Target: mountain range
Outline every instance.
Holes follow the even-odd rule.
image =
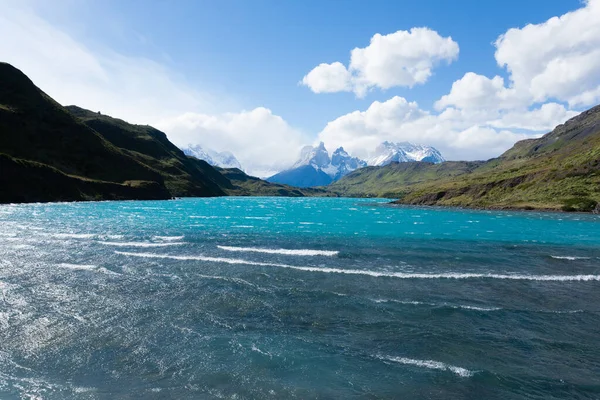
[[[240,163],[232,153],[228,151],[218,152],[211,149],[205,148],[199,145],[190,145],[187,147],[182,149],[185,154],[207,162],[208,163],[213,166],[223,168],[234,168],[244,170],[243,169]]]
[[[286,184],[299,187],[307,187],[324,186],[336,181],[354,171],[368,166],[384,166],[394,162],[406,162],[423,161],[437,163],[445,161],[440,152],[431,146],[417,145],[408,142],[394,143],[385,141],[375,149],[375,153],[366,161],[351,156],[341,147],[335,150],[330,157],[323,142],[316,146],[305,146],[301,151],[298,161],[290,168],[266,179],[270,182]]]

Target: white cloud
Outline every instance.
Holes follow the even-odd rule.
[[[488,121],[489,125],[496,128],[528,130],[533,131],[550,131],[559,124],[579,114],[579,112],[568,110],[561,104],[555,103],[547,103],[536,109],[530,110],[512,110],[503,114],[497,119]]]
[[[356,48],[352,50],[350,62],[348,69],[338,61],[331,64],[321,64],[313,69],[303,78],[302,83],[316,93],[346,91],[354,91],[357,96],[362,96],[370,89],[376,87],[383,89],[399,86],[409,87],[426,82],[432,74],[432,69],[441,62],[445,61],[449,63],[458,58],[459,46],[451,37],[441,37],[437,32],[426,28],[413,28],[409,31],[399,31],[386,35],[376,34],[372,37],[368,46],[364,48]]]
[[[178,146],[185,147],[189,144],[199,144],[218,151],[231,151],[238,159],[244,168],[251,174],[262,177],[267,177],[289,166],[295,161],[300,149],[308,140],[301,132],[289,126],[285,120],[279,116],[275,115],[268,109],[260,107],[249,111],[211,115],[196,113],[187,113],[171,119],[164,120],[156,124],[158,128],[168,133],[170,139]]]
[[[512,146],[516,141],[540,135],[536,132],[519,133],[506,129],[529,116],[547,115],[543,129],[550,124],[549,120],[560,105],[552,105],[528,114],[507,114],[504,119],[500,118],[496,121],[490,121],[488,112],[467,112],[452,107],[437,115],[431,114],[419,108],[417,104],[396,96],[385,102],[374,102],[366,111],[355,111],[342,116],[328,123],[319,136],[329,149],[343,145],[347,151],[360,157],[368,157],[378,144],[384,141],[400,142],[405,141],[428,144],[438,148],[447,159],[455,160],[460,159],[486,159],[497,156]],[[556,123],[564,122],[563,117],[571,115],[564,110],[558,117]]]
[[[440,110],[450,106],[466,109],[483,109],[498,110],[527,107],[533,104],[546,102],[553,99],[568,103],[570,107],[590,106],[600,101],[600,22],[600,0],[589,0],[582,8],[548,20],[539,24],[530,24],[522,28],[511,28],[495,41],[496,50],[495,57],[498,65],[506,68],[509,74],[509,84],[505,85],[504,79],[498,76],[491,79],[471,72],[467,73],[453,84],[450,93],[441,97],[435,104],[436,109]]]
[[[510,74],[512,85],[517,91],[526,93],[534,102],[542,102],[552,98],[568,102],[572,106],[588,106],[600,101],[600,0],[588,0],[584,7],[558,17],[554,17],[541,24],[530,24],[522,28],[510,29],[498,38],[495,44],[497,48],[495,56],[499,66],[506,67]]]
[[[311,88],[312,91],[316,93],[327,93],[345,91],[351,91],[352,87],[351,82],[352,76],[341,62],[335,62],[331,64],[323,63],[311,70],[303,79],[301,83]]]
[[[452,106],[464,109],[504,109],[513,107],[520,102],[515,95],[514,91],[505,87],[503,77],[497,76],[491,79],[484,76],[476,74],[472,72],[468,72],[460,79],[453,83],[450,93],[444,96],[435,103],[435,109],[442,110],[447,107]]]

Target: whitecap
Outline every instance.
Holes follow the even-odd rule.
[[[414,359],[403,357],[390,357],[375,356],[378,358],[385,361],[389,361],[398,363],[408,365],[426,368],[430,369],[446,371],[450,371],[461,377],[469,377],[473,376],[474,372],[464,368],[444,363],[439,361],[429,360],[424,360]]]
[[[62,233],[58,233],[54,234],[51,234],[52,237],[64,239],[70,238],[77,239],[88,239],[92,238],[96,236],[95,234],[82,234]]]
[[[600,281],[600,275],[514,275],[492,274],[460,273],[445,273],[437,274],[381,272],[377,271],[333,268],[328,267],[296,266],[286,264],[259,262],[239,259],[199,256],[184,256],[168,255],[149,253],[137,253],[116,251],[115,253],[130,256],[149,258],[160,258],[180,260],[192,260],[232,264],[264,266],[284,268],[310,272],[331,273],[335,273],[353,275],[363,275],[375,277],[386,277],[404,279],[498,279],[535,281]]]
[[[556,259],[573,261],[578,260],[587,260],[591,258],[589,257],[569,256],[559,256],[551,255],[551,258]]]
[[[271,254],[291,255],[300,256],[334,256],[339,254],[339,251],[325,250],[297,249],[274,249],[264,248],[246,247],[224,246],[219,245],[218,248],[222,250],[230,251],[235,252],[253,252]]]
[[[478,311],[497,311],[503,309],[499,307],[486,307],[467,305],[456,305],[445,303],[432,303],[417,301],[408,301],[392,299],[373,299],[371,300],[377,303],[386,303],[390,302],[402,304],[407,305],[425,305],[433,307],[447,307],[455,309],[462,309]]]
[[[172,241],[182,240],[184,237],[184,235],[180,235],[182,236],[153,236],[152,238],[153,240]]]
[[[261,354],[270,357],[268,358],[272,358],[272,354],[270,352],[266,351],[264,351],[260,349],[254,344],[252,344],[251,349],[253,351],[257,352]]]
[[[165,242],[161,243],[139,242],[113,242],[99,241],[98,243],[105,245],[115,246],[120,247],[161,247],[170,246],[183,245],[187,243],[182,242]]]

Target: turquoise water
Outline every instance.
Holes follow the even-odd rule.
[[[150,202],[114,202],[14,205],[0,206],[0,399],[37,398],[52,399],[209,398],[266,399],[355,398],[474,399],[600,399],[600,217],[589,215],[474,211],[390,206],[379,200],[339,199],[221,198]]]

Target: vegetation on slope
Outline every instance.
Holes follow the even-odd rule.
[[[178,148],[168,140],[166,134],[148,125],[134,125],[121,120],[80,108],[76,106],[66,106],[67,110],[85,124],[126,154],[160,175],[170,193],[174,196],[195,196],[200,197],[225,195],[224,189],[231,187],[231,183],[205,161],[188,157]]]
[[[595,208],[600,200],[600,106],[596,106],[561,125],[541,138],[522,141],[496,159],[490,160],[470,173],[453,178],[441,179],[415,186],[397,202],[400,203],[495,208],[542,209],[573,211],[590,211]]]
[[[170,198],[170,193],[162,185],[153,181],[127,181],[123,183],[116,183],[90,179],[68,175],[49,165],[33,161],[18,159],[0,153],[0,203],[14,203],[51,201],[117,200],[133,199],[146,200],[156,200]]]
[[[367,167],[356,170],[326,188],[340,195],[354,197],[373,197],[396,198],[402,197],[410,191],[412,186],[445,178],[455,177],[471,172],[482,164],[482,162],[462,162],[446,162],[435,164],[427,162],[405,162],[399,163],[395,162],[382,167]]]

